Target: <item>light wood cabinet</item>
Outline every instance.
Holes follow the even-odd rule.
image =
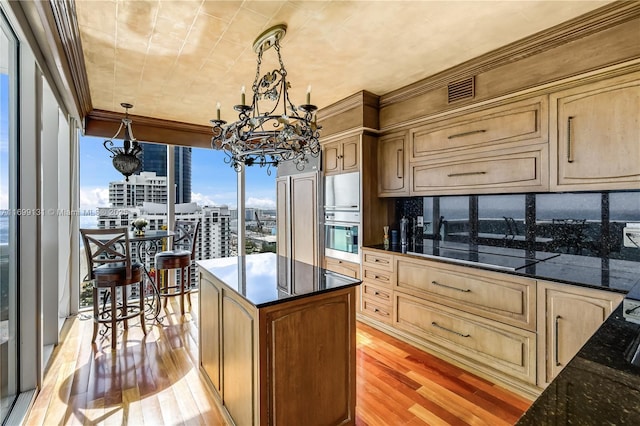
[[[348,276],[354,278],[360,278],[360,265],[356,263],[346,261],[329,257],[324,257],[324,268],[328,270]]]
[[[411,163],[411,192],[412,196],[423,195],[437,195],[497,193],[508,191],[515,192],[543,191],[548,189],[548,146],[544,144],[511,149],[487,153],[480,156],[470,155],[441,163],[435,162],[429,162]]]
[[[200,367],[211,384],[223,415],[229,424],[244,425],[311,424],[354,425],[355,419],[356,383],[354,287],[345,288],[291,300],[259,308],[248,302],[234,290],[209,272],[201,269],[200,276],[200,312],[207,313],[200,316],[199,339]]]
[[[392,286],[395,281],[393,255],[370,250],[363,250],[362,255],[363,262],[362,271],[361,297],[362,309],[361,313],[369,318],[386,324],[390,324],[392,319]]]
[[[327,143],[323,145],[323,169],[326,175],[359,171],[360,140],[360,136],[356,135],[343,139]]]
[[[379,251],[364,250],[363,248],[362,252],[363,270],[367,267],[381,270],[385,271],[394,272],[394,265],[393,261],[394,257],[392,254],[377,252]]]
[[[631,74],[551,94],[551,189],[559,191],[572,190],[593,190],[636,189],[640,188],[640,72]]]
[[[410,131],[409,176],[411,196],[430,195],[547,191],[549,187],[548,172],[549,151],[548,142],[548,104],[546,95],[500,105],[473,112],[460,114],[443,119],[438,119]]]
[[[411,130],[411,145],[410,158],[411,162],[444,158],[471,152],[477,153],[530,144],[547,143],[548,119],[547,100],[545,96],[533,98],[488,108],[475,112],[462,114],[451,118],[439,119],[417,128]]]
[[[407,132],[400,132],[381,136],[378,140],[377,150],[378,170],[378,194],[380,197],[399,196],[405,196],[409,195],[408,161],[407,144]]]
[[[538,386],[545,387],[558,374],[602,324],[622,300],[623,295],[615,292],[538,281],[538,336],[539,342],[538,365]]]
[[[318,265],[320,260],[319,246],[318,199],[318,176],[316,172],[295,175],[276,178],[277,212],[277,245],[276,250],[278,255],[296,260],[312,265]],[[293,278],[293,282],[297,282],[296,277],[295,265],[287,265],[286,269],[292,266],[293,270],[283,273],[290,273]]]
[[[494,321],[489,321],[458,310],[451,309],[434,302],[399,292],[394,292],[394,309],[393,326],[426,340],[428,345],[436,344],[447,352],[475,361],[477,367],[486,371],[489,369],[494,376],[516,378],[530,384],[535,384],[536,376],[536,336],[534,332],[524,330]]]
[[[324,257],[324,263],[323,267],[328,270],[354,278],[360,279],[360,265],[355,263],[329,257]],[[356,300],[355,298],[356,313],[360,313],[362,310],[362,303],[360,293],[360,285],[356,289]]]
[[[461,266],[426,260],[397,257],[397,277],[396,290],[431,300],[440,304],[532,331],[536,330],[536,284],[535,280]]]

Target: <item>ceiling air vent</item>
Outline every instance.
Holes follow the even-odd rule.
[[[455,82],[448,84],[448,103],[452,103],[468,99],[473,99],[475,95],[475,77],[471,77],[466,79]]]

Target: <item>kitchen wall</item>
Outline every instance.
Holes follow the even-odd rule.
[[[434,241],[496,246],[635,261],[640,261],[640,247],[624,247],[624,229],[627,223],[640,223],[640,191],[609,191],[602,192],[558,193],[531,193],[495,195],[445,196],[398,198],[395,203],[397,221],[404,216],[410,219],[410,235],[415,237],[416,244]],[[418,227],[415,218],[423,216],[424,226]],[[400,224],[394,223],[390,228],[398,229]]]

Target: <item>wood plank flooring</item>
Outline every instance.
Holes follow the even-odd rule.
[[[194,309],[181,318],[176,299],[170,302],[163,325],[153,325],[145,338],[139,326],[130,326],[128,332],[120,332],[117,350],[112,352],[108,337],[91,345],[92,321],[88,315],[81,315],[66,322],[64,341],[55,350],[40,393],[26,421],[28,425],[70,424],[75,425],[160,425],[164,424],[223,425],[223,420],[197,366],[198,317],[197,293],[192,295]],[[357,336],[357,426],[432,425],[512,425],[531,403],[524,399],[359,322]]]

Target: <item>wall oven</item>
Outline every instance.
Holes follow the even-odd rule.
[[[356,211],[325,211],[324,232],[324,237],[325,255],[331,257],[356,263],[360,263],[359,250],[360,213]]]

